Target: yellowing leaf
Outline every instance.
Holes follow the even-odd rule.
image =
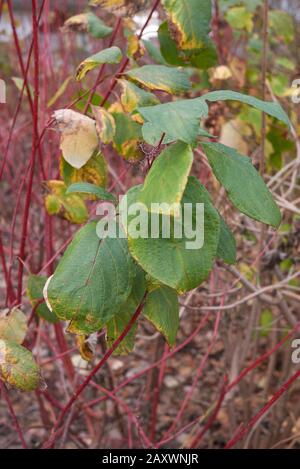
[[[78,81],[82,80],[89,71],[95,68],[99,65],[106,63],[112,64],[116,64],[120,62],[122,58],[122,54],[121,50],[117,47],[114,46],[103,50],[87,58],[78,66],[76,73],[76,78]]]
[[[69,109],[62,109],[54,112],[53,116],[62,134],[60,146],[65,159],[72,167],[79,169],[91,158],[98,145],[98,138],[96,130],[95,121],[88,117]]]
[[[126,80],[118,80],[122,88],[121,101],[123,107],[126,112],[131,113],[139,106],[150,106],[154,105],[159,104],[159,100],[155,95],[140,88],[133,83]]]
[[[85,165],[78,169],[73,167],[63,158],[61,158],[60,165],[60,173],[66,185],[68,186],[75,183],[81,182],[85,182],[93,184],[105,188],[107,184],[108,175],[107,168],[107,164],[101,152],[95,152]]]
[[[116,133],[114,137],[113,145],[117,152],[121,156],[127,160],[133,162],[138,161],[144,156],[142,152],[139,147],[139,142],[142,141],[141,125],[133,120],[130,115],[123,113],[115,112],[113,115],[116,125]]]
[[[40,385],[40,370],[33,357],[31,352],[22,346],[12,341],[4,340],[0,339],[0,379],[14,387],[24,391],[33,391]]]
[[[237,29],[244,29],[250,33],[252,31],[253,27],[253,13],[247,10],[245,6],[238,6],[232,8],[228,10],[226,17],[227,20],[232,27],[232,28]]]
[[[14,308],[11,312],[7,312],[7,310],[2,311],[0,314],[0,339],[12,341],[20,344],[24,341],[27,330],[27,321],[26,317],[22,311],[16,308]]]
[[[51,192],[51,194],[47,195],[45,199],[45,205],[47,212],[51,215],[56,214],[60,215],[64,218],[73,223],[81,224],[87,221],[88,217],[88,212],[85,203],[79,195],[73,194],[66,194],[67,187],[63,181],[51,180],[52,181],[47,181],[47,185]],[[59,210],[54,211],[54,208],[57,209],[59,203]]]
[[[96,129],[98,133],[100,140],[105,144],[112,142],[114,136],[116,131],[116,125],[113,116],[105,109],[101,107],[96,106],[92,106],[93,115],[96,121]]]

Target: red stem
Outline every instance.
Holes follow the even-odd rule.
[[[260,411],[255,414],[253,418],[249,422],[249,423],[238,432],[235,437],[230,440],[226,445],[225,449],[230,449],[247,434],[250,430],[263,416],[272,406],[289,388],[300,375],[300,370],[298,370],[272,397],[263,407]]]
[[[13,406],[10,400],[9,396],[7,392],[4,384],[0,380],[1,389],[3,397],[6,402],[12,419],[16,430],[20,439],[23,449],[27,449],[27,447],[22,430],[19,424],[18,420],[14,411]]]
[[[33,32],[34,54],[34,89],[33,112],[33,123],[32,146],[29,174],[29,178],[22,222],[22,227],[20,247],[19,252],[19,259],[22,261],[25,257],[25,252],[28,228],[29,213],[33,184],[34,172],[36,153],[36,143],[39,139],[38,134],[38,116],[39,94],[39,41],[38,34],[37,11],[37,7],[36,0],[32,0],[32,24]],[[18,279],[17,299],[20,304],[22,295],[23,268],[23,262],[19,262]]]
[[[44,448],[51,448],[55,442],[56,437],[56,433],[64,419],[66,415],[71,408],[74,403],[78,398],[99,370],[100,370],[130,331],[141,313],[143,308],[146,297],[146,292],[143,298],[135,313],[120,336],[116,340],[113,344],[111,348],[107,350],[103,357],[86,378],[73,395],[63,409],[54,426],[51,432],[49,440],[44,444]]]

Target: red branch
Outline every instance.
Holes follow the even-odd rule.
[[[293,383],[300,375],[300,370],[298,370],[285,384],[281,386],[281,387],[273,396],[263,407],[260,411],[256,413],[246,426],[241,429],[226,445],[225,449],[230,449],[247,434],[250,430],[264,415],[272,406],[289,388]]]
[[[116,340],[113,344],[111,348],[107,350],[103,357],[99,362],[93,369],[83,382],[78,388],[63,409],[54,426],[51,432],[49,440],[44,444],[43,448],[50,448],[54,445],[56,437],[56,433],[64,419],[66,415],[71,408],[74,403],[78,398],[99,370],[100,370],[130,331],[141,313],[143,308],[146,297],[146,292],[143,298],[135,313],[120,336]]]

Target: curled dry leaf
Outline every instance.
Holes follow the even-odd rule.
[[[79,113],[69,109],[62,109],[55,111],[53,116],[62,135],[61,136],[60,148],[66,161],[72,166],[77,169],[81,168],[92,156],[98,145],[98,138],[96,130],[95,121],[92,119]]]
[[[95,353],[97,342],[97,334],[95,333],[88,336],[84,335],[78,335],[76,338],[77,345],[81,356],[85,361],[89,361],[93,359]]]

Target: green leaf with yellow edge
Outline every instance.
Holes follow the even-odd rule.
[[[162,0],[162,3],[167,13],[173,34],[180,49],[187,50],[195,50],[203,48],[205,45],[207,37],[211,29],[210,25],[211,19],[212,5],[211,0],[189,0]]]
[[[139,107],[138,110],[144,119],[152,125],[151,130],[159,135],[166,133],[169,139],[173,139],[173,141],[180,140],[191,145],[196,145],[199,132],[200,122],[200,118],[208,116],[208,107],[205,101],[200,98],[193,99],[181,100],[149,107]],[[143,136],[149,140],[147,129]]]
[[[191,210],[190,218],[194,229],[198,220],[198,245],[186,244],[196,242],[196,233],[186,233],[187,223],[185,223],[183,236],[178,237],[176,232],[182,228],[181,220],[173,217],[169,234],[163,233],[163,226],[167,226],[170,220],[170,216],[159,215],[159,223],[158,237],[151,235],[152,228],[151,219],[153,215],[146,212],[148,219],[147,237],[141,233],[140,237],[130,235],[137,217],[133,214],[129,213],[123,203],[120,204],[120,211],[121,219],[127,233],[130,252],[139,265],[153,278],[174,289],[179,293],[183,293],[196,287],[206,279],[212,267],[215,256],[216,257],[219,238],[220,224],[220,218],[218,213],[211,203],[206,189],[193,177],[189,177],[188,182],[182,200],[182,204],[190,204]],[[127,192],[127,206],[129,210],[132,203],[137,203],[142,186],[136,186]],[[197,204],[204,204],[204,234],[202,221],[196,215]],[[141,213],[143,218],[146,213]],[[128,223],[126,223],[126,212]]]
[[[113,117],[107,110],[102,107],[92,105],[92,110],[94,117],[96,121],[96,129],[99,136],[101,142],[107,144],[112,142],[116,131],[116,125]]]
[[[122,58],[122,53],[119,47],[114,46],[103,50],[87,58],[82,62],[80,64],[77,69],[76,74],[76,79],[79,81],[85,77],[87,73],[100,65],[105,64],[119,64]]]
[[[35,308],[36,313],[43,319],[51,323],[56,323],[58,320],[54,313],[50,311],[45,302],[40,300],[44,300],[43,291],[47,278],[46,276],[38,275],[33,275],[31,274],[28,279],[27,288],[26,293],[32,307]],[[36,306],[39,302],[40,304]]]
[[[24,340],[26,335],[27,329],[27,319],[25,315],[21,310],[17,308],[13,308],[11,311],[5,310],[0,313],[0,339],[5,340],[12,341],[21,344]]]
[[[201,99],[211,102],[221,101],[228,100],[238,101],[242,103],[247,104],[285,123],[289,128],[291,125],[289,118],[279,103],[263,101],[255,97],[228,90],[219,90],[204,94]]]
[[[33,357],[31,352],[16,342],[0,339],[0,379],[15,388],[25,391],[32,391],[38,388],[40,381],[40,371],[38,366]]]
[[[53,311],[60,320],[72,321],[67,331],[79,334],[90,334],[97,331],[110,320],[127,300],[132,290],[133,281],[136,274],[136,268],[133,260],[129,252],[126,239],[107,237],[101,240],[96,233],[97,222],[91,222],[78,231],[62,257],[48,286],[47,291],[48,301]]]
[[[122,105],[126,113],[132,113],[139,106],[150,106],[154,105],[159,104],[159,100],[155,95],[140,88],[133,83],[126,80],[120,79],[118,81],[122,88],[121,101]]]
[[[141,129],[142,127],[139,123],[134,121],[132,117],[128,114],[123,113],[119,112],[112,112],[116,125],[116,131],[113,142],[113,145],[118,154],[128,161],[133,162],[138,161],[144,157],[144,155],[140,149],[139,144],[142,140],[142,133]]]
[[[113,29],[105,24],[102,20],[93,13],[89,12],[87,13],[82,13],[71,17],[66,20],[62,29],[64,33],[65,32],[74,31],[83,32],[87,32],[93,37],[97,39],[101,39],[107,37],[112,33]]]
[[[162,65],[145,65],[126,72],[126,76],[152,90],[159,90],[164,91],[170,94],[179,94],[184,93],[190,90],[191,85],[188,74],[183,70]]]
[[[66,185],[68,186],[74,183],[85,182],[93,184],[104,188],[107,186],[108,176],[107,163],[102,153],[96,151],[86,164],[79,169],[73,167],[62,157],[60,161],[60,174]]]
[[[107,323],[106,328],[107,332],[106,337],[108,347],[111,347],[114,342],[122,333],[128,324],[142,300],[146,290],[145,274],[140,267],[136,266],[136,276],[133,282],[132,290],[127,300],[111,320]],[[130,353],[134,347],[135,336],[137,328],[136,322],[118,347],[115,352],[116,355],[122,355]]]
[[[163,334],[170,346],[174,346],[179,325],[179,306],[177,292],[173,289],[166,286],[162,286],[149,292],[146,299],[142,314],[152,323],[157,330]]]
[[[149,211],[167,214],[177,215],[180,211],[180,203],[186,186],[193,161],[193,153],[190,147],[184,143],[178,142],[166,148],[156,159],[147,175],[138,197],[138,202],[143,203]],[[156,209],[151,204],[159,204]]]
[[[87,221],[88,217],[88,211],[84,201],[81,197],[75,194],[66,194],[67,187],[63,181],[55,180],[51,180],[47,182],[48,189],[52,192],[45,197],[45,205],[47,212],[51,215],[58,215],[73,223],[77,224],[81,224]]]
[[[204,44],[201,49],[191,50],[187,50],[179,49],[175,40],[171,35],[168,24],[169,23],[165,22],[160,25],[158,32],[158,36],[160,44],[161,53],[165,61],[169,64],[176,66],[183,66],[194,67],[200,69],[207,69],[217,64],[217,54],[215,46],[211,39],[207,37]]]
[[[66,194],[77,193],[81,193],[94,195],[97,199],[102,200],[110,201],[116,203],[116,198],[110,193],[101,187],[88,183],[75,183],[68,187]]]
[[[263,223],[278,227],[281,221],[281,215],[272,195],[261,177],[252,164],[251,159],[238,153],[236,150],[221,144],[215,143],[202,143],[203,148],[209,163],[217,179],[224,187],[230,200],[237,209],[250,217]]]
[[[160,26],[158,30],[158,37],[160,45],[160,50],[163,57],[165,61],[169,64],[176,66],[185,66],[186,62],[182,56],[182,52],[180,53],[175,40],[171,37],[167,21],[164,21]]]

